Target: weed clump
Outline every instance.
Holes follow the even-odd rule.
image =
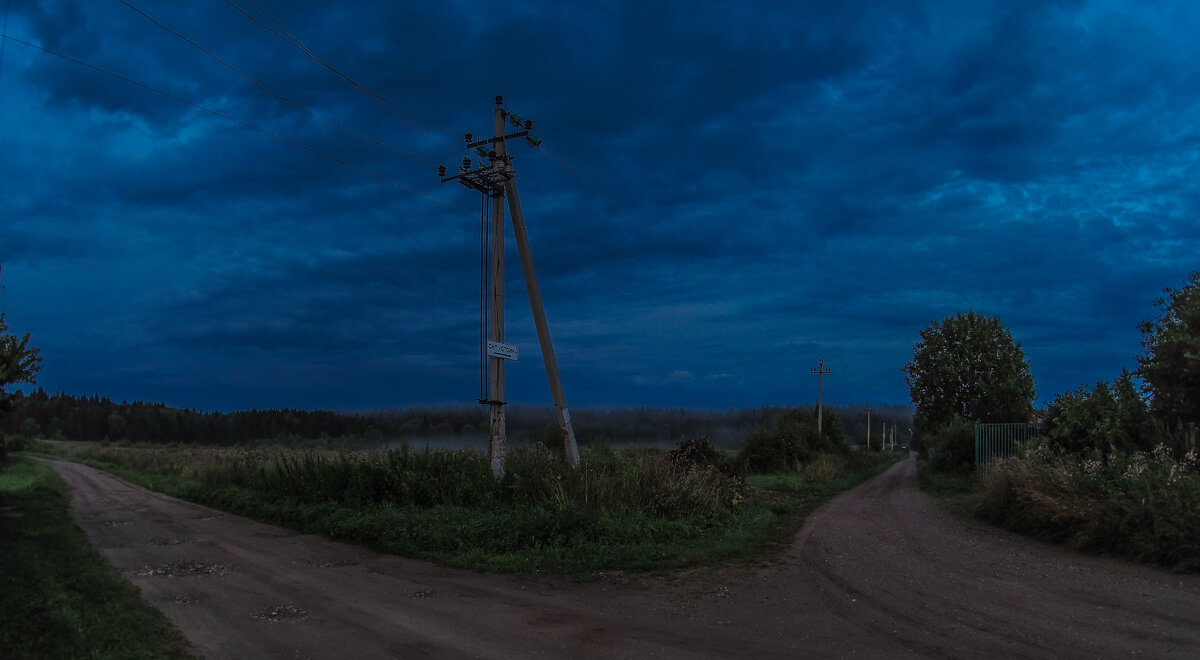
[[[667,460],[677,468],[689,469],[702,468],[714,468],[718,467],[723,456],[712,444],[706,435],[702,434],[695,437],[682,439],[678,445],[668,453]]]

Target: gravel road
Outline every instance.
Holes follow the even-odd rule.
[[[1200,578],[1079,554],[1038,543],[948,514],[916,487],[916,463],[910,460],[838,497],[815,513],[782,557],[757,567],[699,571],[654,578],[616,573],[586,584],[555,578],[484,575],[386,555],[230,515],[147,491],[100,471],[69,462],[49,462],[73,489],[72,512],[96,547],[209,658],[756,658],[843,657],[1027,658],[1200,657]]]

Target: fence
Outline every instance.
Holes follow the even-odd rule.
[[[988,423],[975,425],[975,463],[977,471],[981,469],[990,461],[1015,455],[1019,445],[1038,434],[1038,425],[1026,423]]]

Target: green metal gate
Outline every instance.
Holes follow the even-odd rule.
[[[1018,446],[1036,435],[1038,431],[1037,425],[1026,423],[988,423],[975,425],[975,463],[977,470],[983,468],[987,463],[996,459],[1015,455]]]

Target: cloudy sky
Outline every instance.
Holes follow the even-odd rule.
[[[1154,298],[1199,268],[1200,3],[1155,1],[503,2],[399,2],[276,0],[10,0],[0,69],[0,304],[14,332],[31,332],[44,354],[44,389],[217,410],[272,407],[363,409],[417,404],[472,403],[479,394],[479,194],[437,178],[437,163],[454,169],[465,153],[462,133],[490,134],[495,94],[515,113],[534,120],[541,148],[513,143],[517,179],[568,401],[573,407],[652,406],[718,408],[806,402],[816,399],[818,359],[827,366],[826,399],[842,403],[908,403],[901,368],[928,322],[967,309],[1001,317],[1030,358],[1041,401],[1079,384],[1111,379],[1140,352],[1138,322],[1154,315]],[[507,338],[523,352],[509,370],[509,401],[550,403],[515,248],[509,240]]]

